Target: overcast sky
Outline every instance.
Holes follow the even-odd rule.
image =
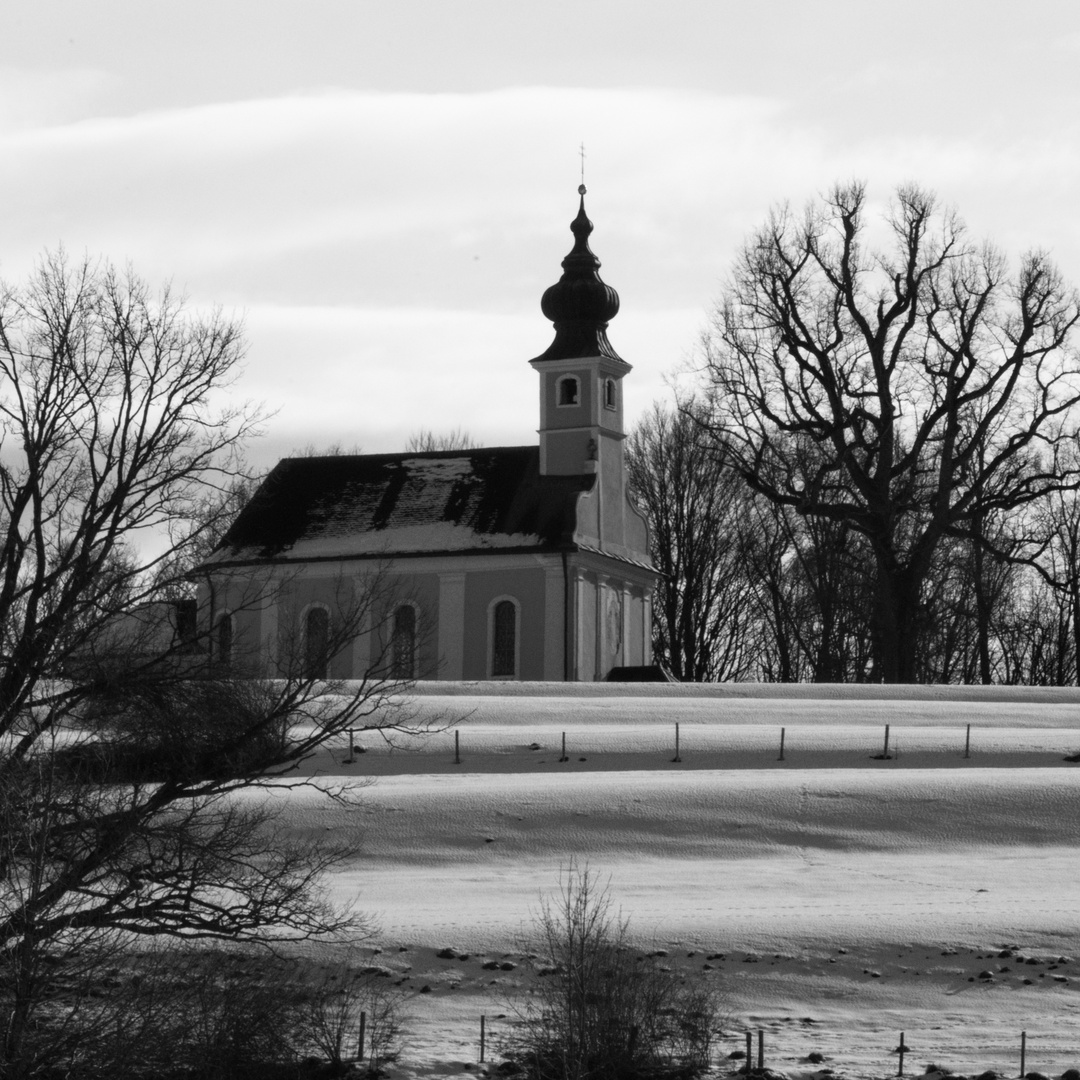
[[[43,250],[57,246],[131,263],[153,283],[172,278],[197,306],[219,304],[245,320],[250,351],[241,393],[277,411],[253,457],[264,464],[305,444],[359,446],[366,452],[398,450],[414,430],[465,428],[483,445],[535,442],[537,378],[526,363],[552,340],[538,302],[569,249],[583,142],[593,246],[623,304],[609,338],[634,369],[626,385],[631,418],[666,392],[665,375],[688,358],[741,239],[781,200],[800,205],[839,179],[864,178],[878,203],[900,182],[918,181],[958,208],[976,236],[993,238],[1013,258],[1029,247],[1049,248],[1069,280],[1080,283],[1080,7],[1075,0],[912,0],[891,4],[865,0],[529,0],[5,0],[0,83],[0,277],[20,280]]]

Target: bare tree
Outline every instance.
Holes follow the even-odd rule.
[[[875,561],[874,677],[891,682],[917,679],[917,647],[922,625],[922,590],[936,550],[946,537],[961,537],[992,551],[995,539],[979,528],[980,520],[998,513],[1018,514],[1052,493],[1076,488],[1078,467],[1062,450],[1075,438],[1080,368],[1071,338],[1078,318],[1078,299],[1043,252],[1025,255],[1014,277],[993,246],[972,244],[956,214],[939,209],[933,196],[915,187],[900,188],[879,232],[866,221],[867,198],[862,184],[838,186],[802,215],[779,208],[745,245],[705,343],[716,443],[728,463],[760,494],[801,514],[844,522],[867,538]]]
[[[1061,612],[1060,624],[1067,629],[1063,636],[1068,645],[1059,650],[1059,683],[1074,682],[1080,684],[1080,498],[1075,491],[1055,495],[1042,507],[1041,528],[1044,539],[1036,566],[1042,578],[1052,589]]]
[[[242,329],[219,314],[192,316],[167,289],[155,297],[135,274],[57,254],[45,258],[26,287],[0,286],[0,950],[9,971],[0,995],[0,1071],[18,1072],[33,1011],[41,1003],[51,952],[72,954],[113,933],[257,940],[272,934],[299,937],[351,929],[356,919],[324,902],[320,875],[342,855],[332,847],[298,841],[276,825],[269,797],[298,763],[350,729],[415,730],[408,715],[393,705],[400,685],[378,674],[389,666],[375,648],[368,676],[344,686],[326,683],[294,663],[275,682],[194,679],[184,653],[207,644],[160,632],[162,599],[178,588],[217,516],[199,518],[199,508],[238,480],[240,443],[259,423],[251,408],[225,405],[243,354]],[[383,607],[377,579],[336,625],[324,645],[329,655],[343,648]]]
[[[657,402],[630,433],[625,454],[630,494],[649,520],[652,561],[662,575],[654,608],[654,648],[656,656],[680,680],[694,682],[747,678],[756,659],[751,636],[753,608],[745,602],[744,544],[751,498],[741,477],[719,460],[714,448],[706,444],[701,425],[707,416],[692,399],[671,411]]]
[[[469,433],[460,428],[455,428],[447,432],[437,433],[431,430],[422,428],[408,437],[405,449],[407,453],[415,453],[441,451],[467,450],[476,448],[478,444],[473,439]]]
[[[747,599],[758,612],[762,625],[759,636],[760,676],[769,681],[864,682],[870,669],[867,624],[868,561],[865,542],[844,523],[800,516],[790,508],[756,497],[753,501],[752,526],[748,528],[744,554]]]

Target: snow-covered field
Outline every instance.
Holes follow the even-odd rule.
[[[356,809],[325,800],[308,787],[288,794],[289,817],[302,832],[330,831],[356,847],[356,861],[333,879],[334,894],[375,915],[381,927],[371,953],[413,997],[400,1077],[442,1077],[477,1069],[480,1014],[496,1039],[508,999],[532,978],[524,941],[541,893],[553,891],[571,858],[605,877],[643,952],[666,952],[658,961],[720,982],[730,1002],[723,1054],[744,1046],[744,1031],[764,1029],[766,1064],[796,1075],[830,1067],[843,1077],[895,1075],[900,1031],[909,1047],[908,1073],[934,1060],[959,1072],[1017,1074],[1021,1031],[1027,1031],[1027,1068],[1055,1075],[1080,1062],[1080,765],[1063,760],[1080,750],[1080,691],[1013,688],[655,687],[420,685],[412,706],[423,716],[457,721],[412,749],[388,747],[376,734],[357,737],[363,753],[332,748],[311,764],[311,776],[358,786],[375,777]],[[813,1050],[826,1056],[822,1067],[802,1061]],[[493,960],[515,965],[511,972],[483,968]],[[469,959],[437,959],[450,946]]]

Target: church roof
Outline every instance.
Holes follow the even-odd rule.
[[[593,486],[595,476],[540,476],[538,446],[527,446],[434,452],[285,458],[272,470],[224,537],[210,561],[218,565],[268,559],[291,561],[367,557],[561,550],[574,547],[577,495]]]

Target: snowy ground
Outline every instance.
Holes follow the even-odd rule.
[[[1018,1074],[1021,1031],[1027,1031],[1027,1068],[1053,1075],[1080,1064],[1080,769],[1062,758],[1080,751],[1080,692],[1008,688],[720,687],[698,695],[683,687],[620,688],[430,684],[422,687],[414,705],[425,716],[459,720],[452,731],[437,732],[417,749],[388,748],[376,735],[357,738],[365,751],[329,750],[311,765],[318,783],[371,784],[357,809],[326,801],[308,787],[288,794],[289,816],[301,832],[329,831],[356,846],[356,862],[333,880],[334,893],[378,917],[380,931],[371,953],[413,997],[399,1077],[444,1077],[478,1070],[480,1015],[496,1040],[511,996],[527,989],[532,970],[524,940],[541,893],[552,891],[572,858],[606,877],[642,952],[665,952],[658,961],[720,982],[730,1003],[723,1054],[742,1048],[746,1030],[764,1030],[766,1063],[796,1076],[831,1067],[840,1076],[879,1077],[896,1074],[899,1033],[910,1048],[907,1073],[934,1061],[960,1072]],[[469,958],[443,961],[434,954],[448,946]],[[823,1067],[803,1061],[812,1050],[825,1055]],[[515,965],[511,972],[483,967],[492,960]],[[888,723],[890,758],[879,759]]]

